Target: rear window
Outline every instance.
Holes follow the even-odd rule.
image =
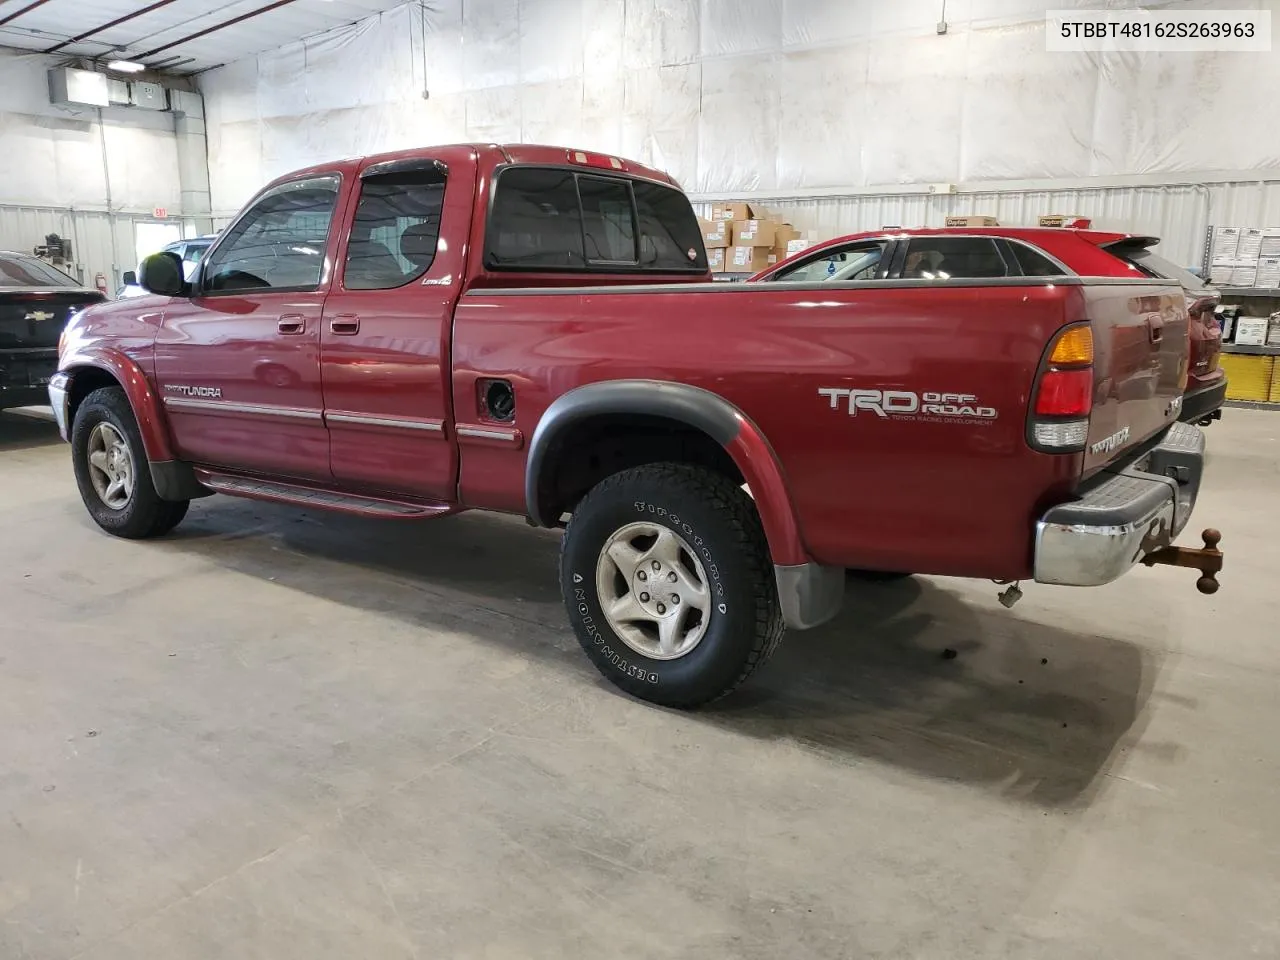
[[[901,276],[908,279],[942,280],[953,279],[997,278],[1007,276],[1008,269],[996,246],[994,239],[987,237],[965,237],[930,236],[910,238]]]
[[[78,287],[79,283],[68,275],[34,257],[19,257],[0,255],[0,287]]]
[[[555,168],[513,167],[500,171],[494,191],[487,234],[486,266],[503,270],[569,270],[587,272],[706,272],[707,263],[700,230],[687,198],[680,191],[656,183]]]
[[[1111,253],[1128,263],[1144,275],[1158,279],[1177,280],[1186,290],[1205,290],[1209,288],[1203,280],[1189,271],[1161,257],[1144,245],[1120,243],[1105,248]]]

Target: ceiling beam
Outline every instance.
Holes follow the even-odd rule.
[[[45,50],[44,53],[50,54],[112,28],[175,2],[175,0],[158,0],[150,5],[63,41]]]
[[[159,53],[184,44],[245,21],[289,4],[296,0],[275,0],[275,2],[184,37],[141,54],[136,55],[134,59],[144,59]],[[38,0],[37,4],[48,0]]]
[[[35,0],[32,3],[0,19],[0,26],[4,26],[29,12],[49,2],[49,0]]]

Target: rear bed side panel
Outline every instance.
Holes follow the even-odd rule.
[[[1188,323],[1184,295],[1177,284],[1120,282],[1089,284],[1074,289],[1082,299],[1080,310],[1093,324],[1095,347],[1095,394],[1084,463],[1084,474],[1090,475],[1176,421],[1186,376]]]
[[[508,377],[517,385],[517,428],[526,439],[553,398],[583,383],[614,379],[658,379],[692,384],[720,395],[738,407],[759,427],[782,463],[808,550],[824,564],[1009,578],[1029,575],[1034,523],[1046,507],[1067,498],[1079,478],[1080,456],[1036,454],[1025,443],[1025,414],[1035,372],[1051,333],[1074,318],[1068,285],[900,287],[832,284],[820,287],[714,285],[676,291],[652,289],[514,292],[474,291],[461,299],[454,319],[455,397],[460,408],[471,400],[478,377]],[[496,444],[463,449],[460,488],[465,504],[523,511],[524,450]],[[849,413],[850,390],[891,392],[885,416],[861,406]],[[925,394],[966,394],[967,401],[929,402]],[[947,406],[953,413],[929,413],[924,406]],[[915,412],[893,412],[913,402]]]

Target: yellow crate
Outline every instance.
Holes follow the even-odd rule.
[[[1273,367],[1270,389],[1270,401],[1274,403],[1280,403],[1280,363],[1275,363]]]
[[[1233,400],[1259,401],[1266,402],[1274,396],[1280,397],[1280,390],[1274,393],[1273,378],[1274,358],[1270,356],[1259,356],[1222,353],[1220,363],[1227,376],[1227,398]]]

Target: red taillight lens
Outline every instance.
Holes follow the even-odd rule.
[[[1093,371],[1091,367],[1081,369],[1049,370],[1043,374],[1036,397],[1035,412],[1037,416],[1053,416],[1057,417],[1086,416],[1091,412],[1093,395]]]

